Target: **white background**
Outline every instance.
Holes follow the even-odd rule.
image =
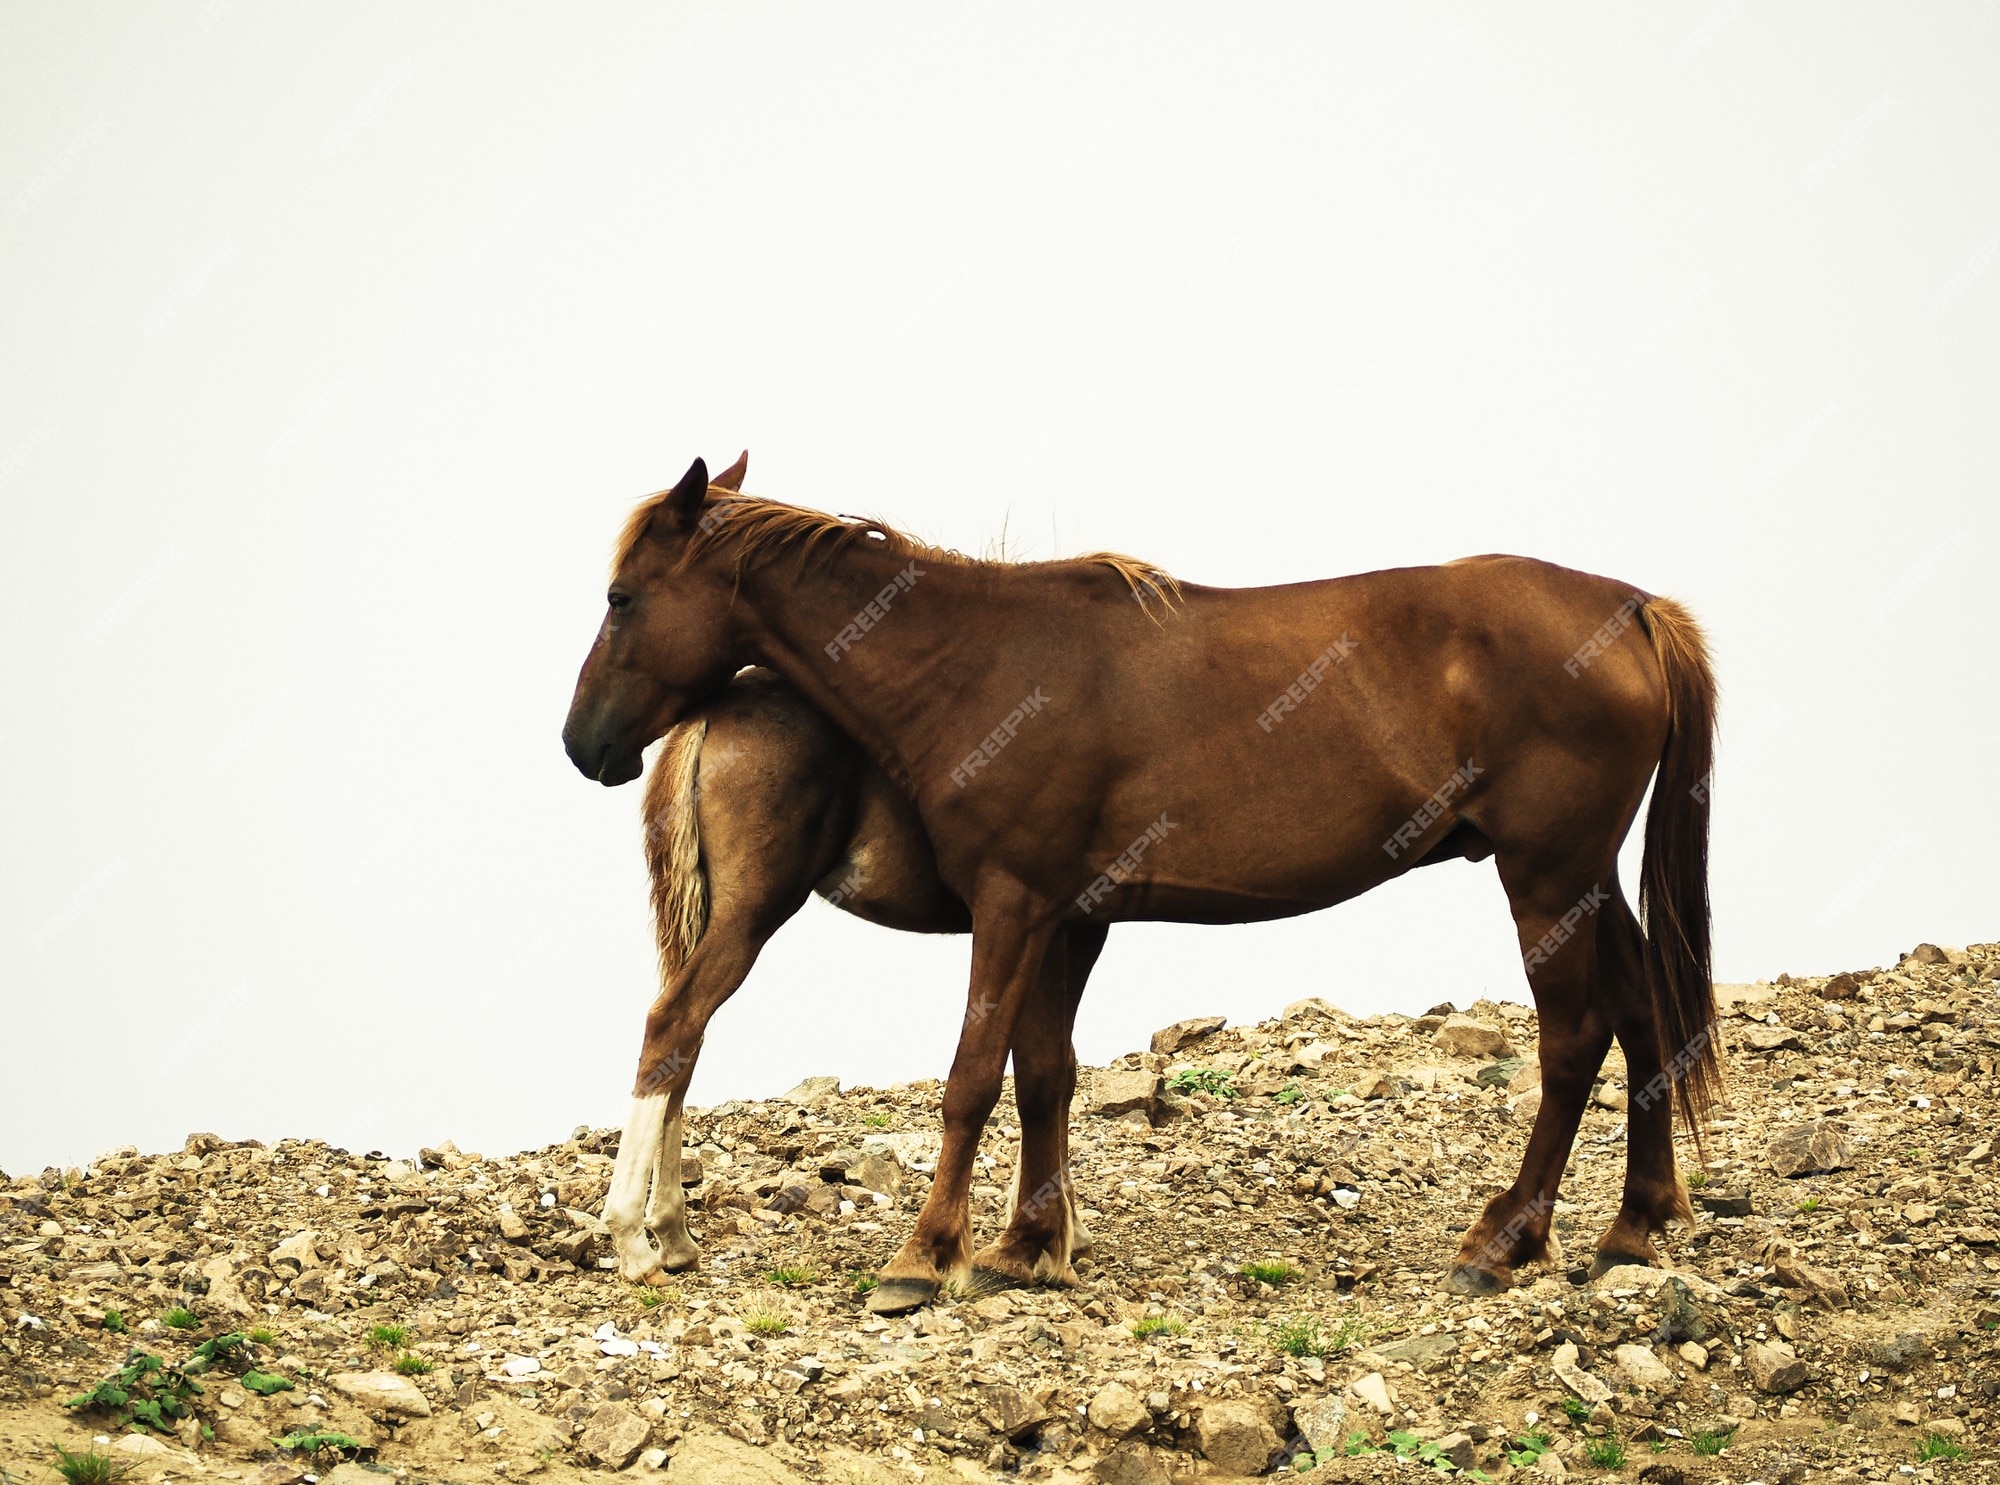
[[[756,493],[893,520],[936,542],[1032,557],[1113,546],[1211,584],[1262,584],[1509,549],[1601,572],[1684,599],[1711,629],[1726,699],[1713,868],[1721,978],[1883,964],[1916,942],[1996,938],[1993,592],[2000,340],[2000,17],[1993,6],[1114,8],[345,6],[337,13],[214,2],[143,9],[16,2],[0,14],[0,1163],[15,1172],[202,1130],[406,1151],[448,1137],[493,1154],[620,1118],[652,976],[634,788],[604,792],[573,772],[557,733],[600,607],[606,550],[635,498],[748,445]],[[1313,993],[1362,1012],[1525,992],[1491,864],[1429,870],[1329,913],[1262,928],[1120,927],[1081,1015],[1080,1050],[1101,1061],[1186,1013],[1252,1019]],[[693,1099],[771,1094],[812,1073],[872,1083],[943,1074],[962,1006],[967,945],[870,929],[813,902],[712,1030]]]

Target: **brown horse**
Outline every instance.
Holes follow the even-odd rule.
[[[965,933],[971,914],[943,883],[914,807],[864,754],[773,672],[752,669],[695,708],[669,733],[646,785],[643,820],[662,989],[647,1018],[634,1097],[604,1210],[624,1279],[652,1283],[697,1263],[700,1252],[688,1233],[680,1172],[682,1105],[708,1022],[747,977],[765,942],[816,892],[831,904],[874,923],[914,932]],[[1104,925],[1080,925],[1044,967],[1058,977],[1048,988],[1051,1028],[1015,1050],[1016,1095],[1025,1146],[1055,1145],[1057,1169],[1067,1167],[1068,1110],[1076,1083],[1068,1028],[1105,935]],[[1060,1264],[1050,1257],[1037,1276],[1063,1282],[1090,1245],[1066,1185],[1049,1190],[1040,1182],[1014,1190],[1014,1207],[1061,1199],[1070,1210],[1070,1239]],[[747,454],[714,481],[718,488],[737,490],[747,467]],[[1022,1175],[1047,1162],[1023,1160]]]
[[[768,665],[860,745],[914,804],[946,885],[971,911],[974,939],[969,1004],[943,1105],[944,1145],[926,1206],[878,1287],[882,1308],[916,1306],[973,1269],[1021,1283],[1065,1245],[1066,1203],[1021,1205],[998,1243],[972,1254],[967,1201],[977,1137],[998,1095],[1010,1044],[1042,1031],[1044,960],[1072,926],[1130,919],[1237,923],[1293,915],[1348,899],[1425,861],[1493,856],[1511,905],[1542,1027],[1543,1098],[1518,1177],[1468,1228],[1451,1275],[1461,1289],[1495,1289],[1545,1249],[1555,1195],[1592,1080],[1615,1035],[1632,1081],[1626,1187],[1595,1264],[1658,1261],[1649,1234],[1690,1211],[1673,1163],[1671,1107],[1697,1126],[1716,1084],[1705,854],[1715,688],[1698,628],[1680,606],[1613,581],[1522,558],[1495,557],[1263,589],[1184,588],[1166,613],[1166,590],[1094,561],[1007,565],[942,554],[881,526],[712,489],[702,462],[636,510],[620,543],[605,621],[581,672],[563,738],[583,774],[613,785],[638,776],[641,749],[747,664]],[[1615,857],[1652,779],[1638,922],[1624,902]]]

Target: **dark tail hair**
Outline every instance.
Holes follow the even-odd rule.
[[[1700,1148],[1701,1121],[1718,1094],[1721,1081],[1711,963],[1711,920],[1708,890],[1708,845],[1717,689],[1703,633],[1689,612],[1671,599],[1650,598],[1642,611],[1668,690],[1671,723],[1654,782],[1646,824],[1639,904],[1645,936],[1644,969],[1661,1045],[1662,1062],[1683,1119]]]

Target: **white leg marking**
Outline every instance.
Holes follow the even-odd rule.
[[[620,1266],[621,1276],[629,1282],[639,1282],[651,1273],[657,1262],[646,1235],[645,1216],[649,1182],[656,1166],[669,1097],[661,1094],[633,1098],[606,1199],[604,1213]]]

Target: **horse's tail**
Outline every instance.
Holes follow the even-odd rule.
[[[1641,610],[1668,690],[1670,727],[1656,773],[1646,825],[1639,903],[1645,935],[1644,970],[1660,1039],[1663,1069],[1681,1114],[1699,1148],[1701,1122],[1719,1090],[1721,1077],[1716,1045],[1707,860],[1717,689],[1703,633],[1687,610],[1671,599],[1649,598]]]
[[[702,867],[698,807],[698,774],[707,726],[706,718],[681,723],[669,732],[649,780],[644,803],[644,838],[655,924],[661,987],[663,991],[685,963],[707,927],[709,904],[706,878]]]

